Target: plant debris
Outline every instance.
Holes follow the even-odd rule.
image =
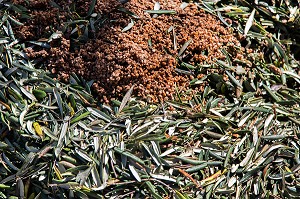
[[[150,103],[138,95],[139,84],[135,82],[128,83],[123,89],[124,97],[119,99],[121,92],[101,101],[109,100],[110,105],[101,102],[92,94],[93,80],[84,80],[79,70],[73,71],[66,67],[65,78],[70,81],[60,82],[51,72],[39,67],[41,63],[47,65],[49,58],[55,69],[67,66],[56,62],[51,53],[56,53],[63,59],[75,64],[67,56],[83,53],[82,48],[89,46],[94,49],[101,49],[90,45],[95,40],[87,39],[73,48],[86,27],[92,27],[77,22],[72,25],[71,15],[65,15],[69,29],[48,31],[46,24],[41,24],[46,32],[37,32],[38,35],[48,34],[47,39],[19,38],[15,30],[27,24],[30,19],[23,21],[19,17],[39,7],[51,8],[47,1],[32,1],[30,5],[25,1],[13,1],[19,5],[5,2],[1,3],[0,55],[0,198],[7,198],[221,198],[299,198],[299,168],[300,163],[299,150],[300,146],[299,135],[300,119],[299,115],[300,89],[299,63],[294,56],[298,52],[292,48],[295,43],[286,42],[282,37],[289,37],[270,24],[278,23],[290,30],[298,29],[298,9],[289,1],[248,3],[244,1],[226,2],[179,3],[145,2],[136,6],[133,1],[123,4],[108,5],[101,1],[81,1],[77,12],[86,16],[79,20],[91,19],[106,12],[94,12],[100,5],[109,6],[107,21],[122,15],[124,24],[111,32],[129,36],[131,32],[142,33],[141,25],[147,26],[147,19],[156,22],[167,20],[196,18],[216,21],[217,16],[225,26],[231,26],[230,33],[218,22],[215,27],[237,43],[232,46],[225,42],[227,48],[221,48],[220,57],[210,57],[208,53],[202,61],[196,59],[200,40],[194,39],[199,27],[188,27],[194,30],[181,39],[176,31],[184,26],[173,26],[177,21],[167,30],[171,39],[147,42],[148,47],[156,49],[165,45],[171,51],[158,54],[172,57],[175,74],[182,78],[173,86],[174,99]],[[62,7],[59,11],[70,9],[74,13],[74,1],[66,1],[61,3],[51,1],[51,6]],[[233,31],[246,35],[242,43],[236,42]],[[97,30],[110,27],[114,22],[97,25]],[[142,40],[129,43],[135,49],[143,44]],[[123,38],[115,38],[107,32],[112,41],[130,41]],[[139,53],[132,57],[139,65],[145,59],[138,60]],[[181,81],[187,83],[193,90],[177,83]],[[160,31],[151,29],[158,36],[166,36]],[[198,12],[180,13],[184,11],[197,8]],[[66,34],[74,32],[78,35],[67,38]],[[208,27],[208,34],[213,38],[214,32]],[[117,44],[107,41],[103,42],[113,46]],[[113,57],[109,65],[119,57]],[[260,18],[274,20],[268,22]],[[277,22],[284,18],[287,22]],[[116,9],[127,15],[117,13]],[[176,33],[175,41],[172,33]],[[162,85],[166,79],[161,79]],[[198,35],[202,39],[207,37]]]

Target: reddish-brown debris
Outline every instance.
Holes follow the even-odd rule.
[[[184,9],[179,8],[182,2],[178,0],[166,1],[159,1],[162,10],[175,10],[176,14],[172,15],[164,14],[155,17],[144,10],[153,10],[155,1],[139,0],[133,0],[123,5],[115,1],[97,1],[94,12],[107,18],[103,25],[95,34],[95,38],[80,46],[79,50],[70,51],[70,30],[61,40],[61,45],[53,46],[48,52],[46,63],[48,68],[62,79],[67,79],[71,71],[86,78],[96,80],[93,87],[98,94],[101,101],[107,102],[113,98],[120,98],[133,84],[135,85],[134,94],[139,97],[152,99],[154,101],[171,99],[175,91],[175,84],[180,91],[189,89],[189,80],[201,76],[201,74],[182,75],[174,71],[178,65],[178,53],[185,43],[192,40],[180,59],[192,65],[210,64],[214,63],[216,59],[225,60],[225,56],[221,51],[222,47],[230,52],[233,57],[241,60],[245,59],[244,50],[230,28],[224,27],[218,19],[200,9],[193,3]],[[48,31],[52,24],[56,24],[54,31],[63,26],[63,20],[70,17],[66,11],[71,2],[65,0],[58,3],[64,11],[51,7],[47,1],[43,1],[47,10],[35,10],[34,8],[30,11],[36,20],[28,20],[25,26],[21,27],[20,31],[24,38],[34,36],[34,32],[28,36],[26,30],[37,24],[42,23],[41,31]],[[81,1],[75,5],[78,5],[78,14],[84,15],[89,7],[89,1]],[[122,6],[139,16],[138,19],[118,10],[117,6]],[[133,20],[134,26],[126,31],[121,31]],[[32,57],[37,57],[32,50],[28,50],[28,54]],[[193,90],[201,90],[202,87],[197,87]],[[66,14],[61,17],[60,13]]]

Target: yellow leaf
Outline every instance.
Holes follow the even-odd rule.
[[[54,167],[54,171],[56,175],[59,180],[62,180],[63,178],[59,170],[55,165]]]
[[[34,128],[36,132],[36,134],[42,138],[44,137],[44,134],[41,127],[38,122],[34,122],[33,125]]]
[[[68,105],[71,111],[70,114],[72,117],[75,113],[75,112],[72,106],[71,107],[71,103],[69,101]]]
[[[183,194],[176,190],[175,189],[176,194],[179,199],[186,199],[186,198]]]

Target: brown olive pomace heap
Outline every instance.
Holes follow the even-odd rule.
[[[144,11],[153,9],[155,1],[141,0],[133,0],[121,5],[116,1],[97,1],[94,12],[108,18],[94,35],[94,39],[90,39],[77,50],[71,52],[69,35],[65,33],[59,45],[52,46],[51,50],[44,50],[40,51],[27,49],[28,55],[33,58],[45,57],[45,63],[50,71],[57,74],[60,79],[67,80],[70,73],[74,72],[88,80],[94,79],[93,89],[98,94],[100,101],[107,102],[111,99],[121,99],[129,88],[134,84],[134,95],[156,102],[160,100],[172,100],[177,86],[178,91],[185,91],[191,88],[189,84],[191,79],[203,76],[203,74],[185,75],[176,71],[180,59],[192,65],[211,64],[217,59],[225,61],[225,56],[221,51],[222,47],[232,55],[232,60],[236,59],[243,60],[251,50],[244,49],[231,29],[225,28],[217,18],[204,12],[194,4],[190,4],[184,9],[180,8],[182,1],[177,0],[169,1],[159,1],[162,10],[176,10],[176,15],[164,14],[155,16]],[[25,39],[42,36],[41,31],[59,30],[70,13],[66,11],[71,1],[56,1],[64,10],[51,7],[48,1],[31,1],[32,5],[30,11],[32,19],[28,20],[19,30],[19,34]],[[90,1],[77,1],[76,6],[77,13],[84,16],[89,7]],[[118,10],[119,5],[138,15],[138,19]],[[193,40],[178,60],[177,55],[182,47],[188,40]],[[131,21],[135,21],[133,27],[126,31],[122,31]],[[203,85],[193,86],[193,91],[202,91]],[[18,2],[22,4],[23,0]]]

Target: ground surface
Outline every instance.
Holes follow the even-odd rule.
[[[300,66],[298,56],[300,20],[299,1],[197,1],[188,3],[179,1],[132,1],[120,3],[116,1],[21,1],[0,1],[1,20],[0,25],[0,198],[153,198],[157,199],[176,198],[300,198],[300,141]]]

